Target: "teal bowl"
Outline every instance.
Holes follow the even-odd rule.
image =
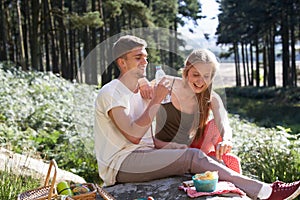
[[[216,185],[218,181],[218,178],[210,180],[199,180],[194,177],[196,176],[193,176],[192,179],[197,192],[212,192],[216,190]]]

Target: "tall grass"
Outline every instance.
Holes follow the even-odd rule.
[[[4,171],[0,171],[0,199],[3,200],[10,200],[17,199],[17,195],[25,191],[33,189],[39,187],[40,183],[40,180],[31,176],[19,174],[14,174],[7,166]]]

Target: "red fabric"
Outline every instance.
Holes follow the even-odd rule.
[[[198,140],[194,140],[190,146],[192,148],[196,148],[200,149],[209,156],[216,156],[215,150],[218,143],[222,141],[222,138],[214,120],[210,120],[207,124],[204,131],[203,136]],[[228,153],[229,154],[225,154],[221,157],[225,165],[229,168],[239,173],[241,173],[241,167],[240,162],[238,157],[232,154]]]
[[[218,143],[222,141],[222,138],[217,126],[214,120],[210,120],[206,125],[204,131],[204,132],[201,138],[192,142],[190,146],[192,148],[196,148],[200,149],[206,153],[206,154],[210,152],[211,149],[215,149],[215,147]]]
[[[241,173],[241,167],[240,162],[238,157],[232,154],[228,153],[222,156],[222,159],[225,165],[229,168],[237,172],[237,173]],[[210,156],[214,156],[215,158],[216,154],[215,152],[211,152],[206,155]]]
[[[202,196],[208,196],[224,194],[232,193],[241,195],[242,196],[246,196],[245,192],[244,192],[238,188],[233,184],[229,182],[223,181],[219,181],[216,186],[216,190],[212,192],[197,192],[195,188],[196,187],[189,187],[179,186],[179,190],[182,190],[186,192],[189,197],[194,198]]]

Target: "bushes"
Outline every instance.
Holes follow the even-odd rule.
[[[53,158],[57,160],[59,167],[73,172],[83,177],[88,181],[93,182],[100,182],[97,169],[97,165],[93,149],[93,132],[92,128],[93,110],[93,102],[95,98],[96,92],[94,88],[86,85],[73,84],[61,78],[57,77],[51,73],[27,72],[20,71],[13,67],[0,67],[0,136],[1,146],[19,153],[28,153],[37,152],[36,156],[49,160]]]
[[[89,182],[100,182],[93,147],[93,128],[94,102],[97,93],[95,88],[87,85],[73,84],[50,73],[28,72],[23,72],[13,68],[4,68],[0,66],[0,136],[1,146],[13,151],[32,155],[32,152],[37,152],[36,156],[49,160],[53,158],[57,161],[60,168],[71,171],[83,177]],[[231,123],[235,137],[235,142],[234,151],[242,160],[242,167],[245,174],[249,174],[267,182],[275,181],[276,177],[283,181],[288,181],[300,179],[300,158],[299,141],[292,138],[285,129],[275,128],[265,128],[257,127],[256,125],[240,119],[236,116],[230,116]]]
[[[254,124],[246,121],[242,121],[236,116],[231,116],[231,125],[234,131],[234,151],[241,159],[243,173],[266,182],[273,182],[278,179],[282,181],[289,182],[300,179],[300,141],[298,140],[296,135],[293,136],[287,133],[285,129],[281,127],[273,128],[266,128],[258,127]]]

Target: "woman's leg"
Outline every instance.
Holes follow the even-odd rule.
[[[231,182],[246,192],[251,197],[255,199],[262,186],[261,182],[249,178],[237,173],[212,159],[198,149],[192,148],[186,149],[158,149],[150,151],[136,151],[130,154],[123,162],[117,176],[117,182],[138,182],[149,181],[155,179],[163,178],[176,175],[182,175],[186,173],[192,173],[192,174],[204,172],[208,170],[213,171],[218,171],[219,175],[219,179]]]

